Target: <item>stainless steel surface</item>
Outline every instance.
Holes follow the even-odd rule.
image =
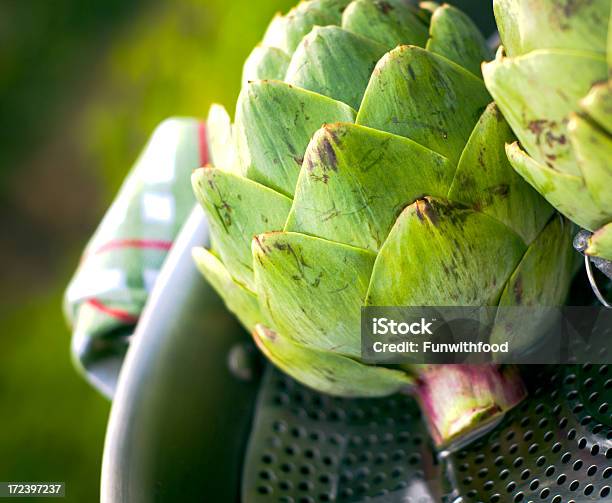
[[[121,372],[109,422],[103,461],[101,499],[103,503],[193,502],[201,501],[230,502],[238,499],[240,471],[256,383],[237,380],[228,369],[226,358],[231,346],[237,342],[247,340],[248,336],[225,310],[215,294],[196,270],[191,257],[191,247],[206,243],[208,236],[203,214],[197,208],[191,216],[169,255],[139,324]]]
[[[455,490],[447,498],[448,502],[460,501],[464,503],[518,503],[522,502],[561,503],[612,502],[612,367],[608,365],[587,365],[551,366],[527,369],[526,375],[530,388],[530,396],[525,402],[509,413],[496,429],[465,448],[447,457],[448,476]]]
[[[269,368],[262,383],[245,463],[242,489],[243,503],[322,503],[326,502],[417,503],[435,503],[440,501],[443,492],[440,467],[417,405],[410,396],[398,395],[381,399],[351,399],[331,397],[314,392],[276,370]]]

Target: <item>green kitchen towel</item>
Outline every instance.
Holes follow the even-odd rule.
[[[195,203],[189,177],[193,170],[207,163],[207,145],[204,122],[191,118],[172,118],[159,125],[123,184],[117,196],[85,249],[79,266],[67,289],[64,302],[66,315],[73,331],[72,352],[77,365],[96,388],[109,397],[113,395],[119,369],[144,305],[172,243]]]

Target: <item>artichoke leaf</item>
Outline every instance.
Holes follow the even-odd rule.
[[[280,81],[255,81],[243,88],[238,101],[235,127],[240,163],[248,178],[260,183],[289,196],[293,194],[305,151],[312,136],[323,124],[337,122],[354,122],[355,111],[347,105],[316,93],[295,87]]]
[[[608,216],[612,220],[612,136],[590,121],[578,115],[573,115],[568,126],[569,134],[585,184],[593,200]]]
[[[608,81],[594,85],[590,92],[581,102],[581,108],[601,127],[608,133],[612,135],[612,83],[609,79]]]
[[[567,133],[567,118],[570,113],[579,111],[579,100],[588,93],[593,83],[606,77],[607,67],[605,59],[601,56],[576,51],[540,50],[515,58],[504,58],[500,52],[493,62],[483,65],[483,76],[489,90],[524,148],[537,162],[545,164],[562,173],[579,176],[580,172]]]
[[[411,388],[415,381],[407,374],[402,371],[362,364],[350,358],[328,351],[323,351],[297,344],[282,336],[280,332],[273,331],[262,325],[257,325],[253,334],[253,338],[260,349],[275,365],[300,382],[319,391],[333,395],[347,397],[381,397]]]
[[[538,337],[545,332],[550,323],[554,323],[555,307],[564,304],[573,272],[575,255],[571,245],[573,228],[571,223],[557,214],[552,219],[530,246],[506,285],[499,302],[500,307],[490,339],[491,343],[499,344],[510,341],[512,351],[522,351],[534,346],[538,341]],[[534,310],[532,316],[526,317],[523,310],[503,309],[510,306],[541,306],[538,310]]]
[[[589,238],[589,245],[585,252],[589,255],[598,257],[612,261],[612,221],[599,229]]]
[[[224,107],[217,104],[213,104],[210,109],[207,119],[207,137],[211,160],[212,165],[240,174],[237,162],[237,154],[233,134],[231,120],[229,115]]]
[[[459,202],[484,213],[506,224],[528,244],[536,238],[548,221],[553,211],[552,207],[529,185],[516,173],[509,162],[504,150],[505,144],[514,142],[514,136],[495,104],[490,104],[479,120],[463,152],[448,196],[449,200]]]
[[[284,16],[277,14],[273,19],[265,33],[262,45],[278,48],[290,55],[294,52],[302,39],[316,26],[340,25],[343,8],[348,4],[350,0],[312,0],[302,2]]]
[[[401,0],[388,0],[384,2],[373,2],[369,0],[354,0],[344,11],[342,19],[342,27],[347,30],[383,44],[389,51],[401,44],[407,44],[419,46],[424,46],[427,40],[428,34],[427,27],[420,17],[417,9]]]
[[[255,290],[252,265],[251,242],[253,236],[265,231],[282,229],[291,207],[291,199],[248,179],[217,168],[200,168],[192,173],[192,185],[197,198],[207,215],[211,233],[215,248],[221,260],[239,282],[245,285],[251,290]]]
[[[274,48],[275,48],[290,55],[293,51],[289,48],[288,33],[289,30],[287,17],[278,12],[272,19],[265,32],[261,45]]]
[[[406,137],[446,157],[454,164],[458,162],[463,149],[483,111],[491,100],[482,80],[445,58],[413,46],[401,46],[386,54],[377,64],[365,94],[355,123]]]
[[[447,58],[470,71],[479,78],[481,78],[481,62],[490,60],[493,56],[482,34],[470,18],[460,10],[452,6],[445,4],[435,10],[431,19],[430,32],[430,37],[426,45],[426,49]]]
[[[610,12],[610,0],[590,0],[586,1],[560,0],[493,0],[494,12],[500,34],[509,56],[515,56],[539,49],[577,49],[605,54]]]
[[[243,68],[242,85],[246,86],[249,82],[257,80],[280,80],[284,79],[291,58],[283,51],[275,47],[268,47],[260,45],[255,47],[245,62]]]
[[[360,327],[360,307],[363,303],[376,254],[361,249],[297,233],[276,232],[259,235],[252,241],[253,261],[258,294],[264,311],[273,326],[291,341],[310,347],[358,358],[361,354]]]
[[[353,108],[358,109],[373,69],[378,61],[386,52],[386,47],[378,43],[335,26],[315,27],[302,41],[293,55],[285,79],[287,83],[324,95],[347,104]]]
[[[306,152],[304,166],[300,174],[292,207],[285,230],[305,233],[374,251],[379,250],[400,212],[408,205],[425,194],[445,197],[454,173],[454,166],[444,157],[403,137],[352,124],[332,124],[320,129],[313,138]]]
[[[582,227],[592,231],[609,221],[609,213],[601,208],[594,202],[581,177],[558,172],[546,165],[539,163],[522,150],[516,141],[506,147],[507,155],[514,169],[559,211]]]
[[[260,309],[257,297],[254,293],[243,286],[235,282],[221,261],[209,251],[204,248],[193,248],[192,255],[198,269],[223,300],[230,311],[235,314],[242,324],[248,331],[252,331],[257,323],[260,323],[265,321]]]
[[[407,207],[398,218],[376,259],[365,305],[392,306],[434,306],[438,305],[457,306],[491,306],[496,305],[505,284],[524,254],[526,247],[521,238],[505,225],[486,215],[469,209],[460,208],[441,200],[426,197]]]

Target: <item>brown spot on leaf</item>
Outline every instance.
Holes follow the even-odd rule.
[[[214,211],[217,217],[217,221],[223,226],[225,232],[227,233],[229,232],[229,228],[232,224],[232,217],[231,213],[233,210],[229,204],[223,200],[221,200],[221,204],[213,204]]]
[[[264,237],[261,235],[256,235],[252,237],[254,238],[253,239],[259,249],[266,255],[269,251],[265,245],[264,241]]]
[[[517,278],[513,288],[513,292],[517,303],[521,303],[523,295],[523,286],[522,277],[519,275]]]
[[[555,143],[559,144],[564,145],[567,143],[567,139],[565,135],[563,134],[559,135],[555,135],[552,131],[548,131],[546,134],[546,141],[549,147],[552,147]]]
[[[416,215],[420,221],[424,221],[424,216],[421,210],[420,204],[420,201],[417,201],[415,204]]]
[[[503,116],[497,105],[493,104],[492,104],[487,108],[489,108],[491,112],[495,119],[499,122],[504,120]]]
[[[408,65],[407,69],[409,74],[412,79],[412,80],[416,80],[416,76],[413,69],[411,65]]]
[[[385,1],[377,1],[376,3],[376,7],[377,7],[379,11],[386,15],[395,8],[389,3]]]
[[[284,251],[288,249],[289,245],[285,243],[283,243],[276,241],[273,246],[277,249],[281,251]]]
[[[434,226],[437,226],[439,221],[439,216],[436,210],[430,202],[426,199],[420,199],[422,200],[417,200],[415,204],[416,208],[417,217],[422,221],[424,221],[426,217]]]
[[[594,0],[556,0],[555,2],[556,8],[554,12],[558,12],[563,14],[566,18],[570,18],[578,14],[580,10],[592,4]],[[561,26],[563,28],[570,28],[563,23]]]
[[[479,152],[478,155],[478,162],[480,166],[484,169],[486,169],[485,155],[486,147],[482,147]]]
[[[330,138],[336,149],[341,147],[343,137],[347,134],[347,125],[341,122],[337,122],[335,123],[326,123],[322,126],[325,130],[325,134]]]
[[[543,119],[536,119],[529,122],[528,127],[528,128],[534,135],[538,136],[544,131],[544,127],[548,121]]]
[[[540,145],[545,142],[548,147],[552,147],[556,144],[565,145],[567,142],[567,137],[563,134],[554,133],[559,130],[559,124],[555,121],[550,121],[546,119],[537,119],[529,122],[527,127],[536,137],[536,144]]]
[[[498,195],[502,197],[507,197],[509,193],[509,188],[508,184],[501,184],[490,188],[492,189],[489,190],[494,194]]]
[[[306,168],[308,172],[312,172],[314,169],[315,165],[311,155],[307,155],[305,159],[306,163]]]
[[[324,174],[320,176],[311,174],[311,179],[318,182],[322,182],[325,184],[327,184],[329,180],[329,176],[325,173]]]
[[[277,333],[272,330],[266,327],[262,327],[261,331],[266,339],[267,339],[273,342],[277,339]]]
[[[329,136],[326,134],[317,146],[317,152],[322,164],[323,169],[337,171],[337,159],[335,151],[331,143]]]

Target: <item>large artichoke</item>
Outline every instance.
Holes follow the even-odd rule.
[[[589,255],[612,261],[612,87],[609,79],[612,66],[612,36],[609,32],[611,1],[607,0],[573,1],[566,0],[494,0],[494,7],[503,45],[494,61],[484,66],[484,81],[520,141],[507,146],[507,153],[514,168],[556,208],[579,225],[593,232],[585,252]]]
[[[360,307],[364,305],[554,305],[565,297],[571,266],[570,226],[510,168],[503,148],[514,137],[486,91],[479,68],[489,53],[483,37],[465,15],[453,7],[426,2],[419,8],[400,0],[313,0],[301,3],[286,16],[277,16],[245,64],[243,88],[237,103],[235,125],[221,107],[212,107],[208,123],[213,166],[196,170],[192,185],[211,222],[212,250],[198,249],[193,253],[202,272],[236,314],[270,360],[298,380],[321,391],[344,396],[379,396],[416,388],[437,443],[443,443],[506,411],[521,399],[524,391],[513,367],[423,366],[392,368],[366,365],[361,361]]]

